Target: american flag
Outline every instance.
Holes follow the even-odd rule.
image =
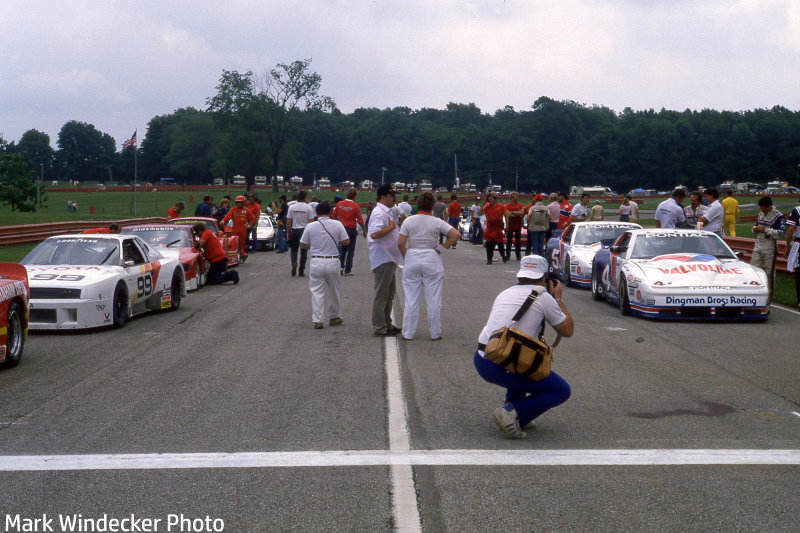
[[[127,148],[136,144],[137,132],[135,129],[134,133],[131,138],[124,142],[123,144],[123,148]]]

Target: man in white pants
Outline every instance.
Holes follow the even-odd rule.
[[[436,200],[431,192],[427,191],[421,194],[417,202],[420,212],[407,218],[402,225],[398,242],[400,252],[404,255],[403,284],[405,300],[402,334],[405,340],[412,340],[417,327],[422,293],[424,289],[427,310],[430,336],[432,340],[441,340],[441,322],[442,288],[444,273],[440,248],[449,248],[457,243],[460,236],[458,231],[445,221],[432,215],[432,210]],[[440,234],[447,235],[447,241],[440,246],[438,244]]]
[[[325,201],[317,204],[317,214],[318,220],[307,225],[300,239],[300,248],[305,249],[310,249],[310,257],[309,286],[312,296],[312,319],[315,329],[323,329],[326,304],[330,320],[329,325],[334,326],[342,325],[343,319],[339,316],[340,294],[340,280],[339,245],[345,246],[349,245],[349,238],[343,224],[337,220],[330,219],[331,208],[329,203]]]

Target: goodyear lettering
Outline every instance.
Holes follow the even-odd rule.
[[[59,239],[55,242],[60,243],[96,243],[100,242],[96,239],[86,239],[81,238],[77,239]]]

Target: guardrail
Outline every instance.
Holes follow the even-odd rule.
[[[76,233],[88,229],[97,228],[115,222],[121,226],[127,226],[141,224],[152,224],[163,223],[166,219],[162,217],[114,220],[70,221],[34,224],[7,226],[0,227],[0,245],[17,244],[40,241],[52,236],[64,233]]]
[[[756,239],[752,238],[724,236],[723,238],[728,245],[735,251],[742,252],[742,260],[750,263]],[[776,260],[776,270],[780,271],[787,272],[787,261],[785,257],[786,245],[785,241],[778,241],[778,254]]]

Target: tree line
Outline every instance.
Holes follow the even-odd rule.
[[[205,109],[183,108],[151,119],[137,154],[139,181],[154,181],[167,176],[181,183],[211,183],[213,179],[241,174],[252,180],[255,175],[303,176],[307,185],[316,177],[327,176],[331,182],[366,179],[411,182],[428,179],[436,186],[453,186],[456,156],[459,180],[482,187],[489,182],[524,191],[564,189],[572,185],[604,185],[623,191],[637,187],[665,190],[679,184],[712,186],[724,180],[764,182],[779,179],[795,183],[800,172],[800,114],[779,106],[740,112],[709,110],[614,111],[606,107],[540,97],[526,111],[507,107],[487,114],[473,104],[450,103],[444,109],[395,107],[391,109],[360,108],[348,114],[340,112],[332,98],[321,95],[321,77],[310,70],[310,59],[278,66],[257,76],[253,72],[223,71],[214,95],[207,99]],[[46,134],[30,129],[17,143],[0,141],[0,153],[19,154],[35,175],[43,172],[47,179],[131,182],[134,170],[134,146],[117,151],[115,140],[90,124],[70,120],[60,130],[55,151]]]

